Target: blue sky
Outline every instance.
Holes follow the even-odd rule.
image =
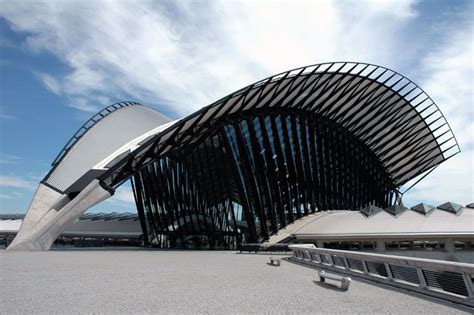
[[[473,1],[211,1],[59,1],[0,1],[0,213],[21,213],[26,211],[37,184],[49,170],[50,164],[71,135],[91,116],[101,108],[118,101],[133,100],[153,107],[172,118],[182,117],[250,83],[279,72],[301,66],[329,61],[361,61],[385,66],[403,74],[421,86],[436,102],[450,123],[463,152],[442,165],[405,195],[404,202],[409,205],[422,201],[437,204],[449,200],[465,204],[474,201],[473,50]],[[114,197],[89,211],[136,211],[129,186],[124,186]]]

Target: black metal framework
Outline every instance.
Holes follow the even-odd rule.
[[[213,130],[213,126],[217,124],[229,114],[238,113],[251,113],[257,110],[266,110],[279,107],[308,111],[328,118],[345,128],[369,147],[385,167],[398,186],[432,169],[449,158],[460,152],[459,146],[446,120],[436,105],[424,91],[408,79],[393,71],[383,67],[361,63],[340,62],[314,65],[281,73],[248,86],[210,105],[179,121],[148,140],[138,149],[132,152],[100,178],[111,187],[117,187],[133,175],[135,171],[164,155],[170,150],[175,150],[199,141]]]
[[[307,214],[330,209],[358,209],[369,204],[385,207],[392,204],[396,193],[396,186],[376,157],[365,145],[336,123],[308,112],[275,109],[269,112],[259,112],[247,117],[237,114],[230,115],[205,138],[199,142],[168,154],[136,173],[133,186],[140,215],[143,219],[145,239],[149,244],[166,247],[171,246],[214,247],[233,248],[240,242],[258,242],[266,239],[283,227]]]
[[[179,121],[145,141],[100,177],[103,183],[115,188],[133,176],[135,195],[143,226],[146,230],[149,243],[173,247],[178,241],[187,244],[186,237],[191,236],[209,245],[241,242],[241,237],[250,242],[263,240],[286,224],[317,210],[336,209],[358,209],[370,204],[383,207],[392,206],[399,187],[416,177],[431,171],[444,161],[461,151],[446,120],[434,102],[415,84],[398,73],[383,67],[362,63],[336,62],[303,67],[273,76],[248,86]]]

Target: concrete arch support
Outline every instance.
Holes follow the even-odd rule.
[[[64,204],[64,199],[68,196],[59,194],[52,193],[53,190],[40,183],[40,185],[23,224],[18,235],[7,250],[49,250],[56,239],[65,229],[65,228],[80,217],[86,210],[112,196],[113,191],[105,188],[101,184],[99,180],[95,179],[88,184],[74,199]],[[65,205],[58,209],[49,206],[61,205]],[[58,198],[53,199],[54,195]]]

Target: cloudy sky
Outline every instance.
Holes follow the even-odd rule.
[[[459,142],[462,152],[442,165],[405,195],[404,202],[409,205],[422,201],[436,205],[447,200],[464,204],[474,202],[474,190],[473,19],[473,1],[163,1],[18,1],[2,0],[0,4],[0,213],[21,213],[26,211],[37,184],[47,172],[56,154],[82,123],[100,109],[117,101],[132,100],[151,106],[174,119],[184,116],[246,85],[276,73],[305,65],[331,61],[359,61],[385,66],[403,74],[422,87],[436,102],[450,123]],[[125,186],[110,200],[91,211],[136,211],[130,188]]]

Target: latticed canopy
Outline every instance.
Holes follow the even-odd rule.
[[[316,211],[332,209],[363,209],[370,215],[379,208],[388,208],[394,216],[407,209],[396,204],[400,186],[430,171],[459,151],[459,147],[447,122],[435,103],[413,82],[392,70],[364,63],[339,62],[313,65],[281,73],[245,87],[178,121],[171,122],[155,111],[136,103],[120,103],[107,108],[88,121],[68,143],[53,164],[53,168],[42,183],[72,200],[96,179],[111,192],[131,177],[138,210],[147,243],[163,246],[177,246],[179,242],[193,242],[196,246],[229,245],[244,241],[251,242],[264,240],[289,223]]]

